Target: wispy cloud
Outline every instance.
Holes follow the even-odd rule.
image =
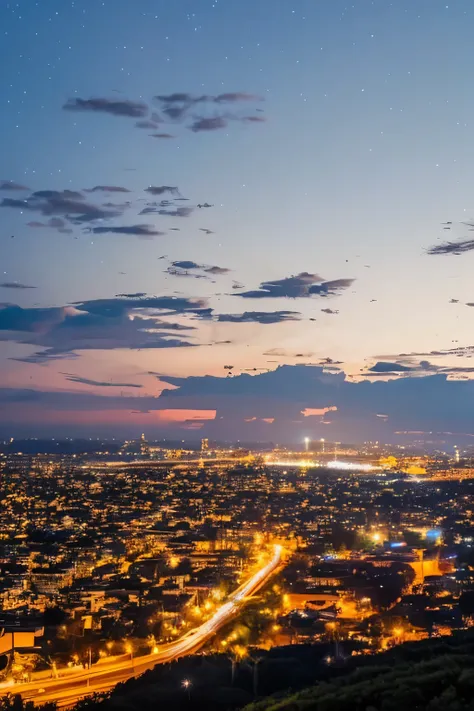
[[[30,189],[25,186],[21,184],[17,183],[13,181],[8,180],[6,181],[0,181],[0,191],[27,191]]]
[[[298,274],[278,280],[267,281],[261,283],[259,289],[239,293],[233,295],[238,297],[250,299],[269,298],[298,298],[316,296],[333,296],[338,294],[352,285],[354,279],[340,279],[329,281],[323,281],[321,277],[316,274],[306,272],[302,272]]]
[[[222,116],[216,117],[203,117],[195,119],[189,127],[194,133],[206,131],[211,131],[218,130],[224,128],[228,126],[228,122],[226,118]]]
[[[99,381],[75,375],[74,374],[62,373],[68,381],[80,384],[96,387],[121,388],[132,388],[139,389],[143,387],[141,384],[131,383],[127,383],[107,381]]]
[[[178,187],[174,186],[160,185],[162,186],[150,186],[145,189],[145,191],[154,196],[159,196],[168,193],[176,197],[180,197],[180,193]]]
[[[85,189],[85,192],[93,193],[97,192],[116,193],[128,193],[131,191],[125,187],[119,186],[114,186],[98,185],[90,189]]]
[[[2,282],[4,283],[0,283],[0,288],[4,288],[16,290],[35,289],[36,287],[34,286],[26,285],[19,282]]]
[[[264,312],[252,311],[238,314],[220,314],[216,317],[219,322],[239,323],[258,323],[263,325],[267,325],[285,322],[288,321],[297,321],[301,319],[301,315],[299,312],[291,311],[282,311]]]
[[[70,98],[62,108],[67,111],[84,112],[96,112],[105,113],[117,116],[134,118],[138,118],[147,116],[149,112],[148,106],[142,102],[136,102],[129,100],[117,100],[101,97],[88,99],[76,98]]]
[[[99,226],[87,229],[94,234],[109,234],[132,235],[144,238],[149,238],[166,234],[165,232],[159,231],[152,225],[144,224],[136,224],[138,225],[120,226]]]

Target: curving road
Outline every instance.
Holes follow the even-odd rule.
[[[282,561],[282,547],[275,544],[272,559],[246,582],[230,595],[226,603],[221,606],[211,618],[179,639],[168,644],[160,645],[154,653],[132,659],[113,660],[109,663],[105,662],[94,666],[90,670],[68,673],[67,677],[4,686],[0,690],[0,694],[8,692],[21,695],[24,700],[30,700],[39,705],[51,701],[56,701],[59,708],[69,707],[85,696],[94,693],[108,691],[118,683],[139,675],[159,663],[169,662],[197,651],[225,624],[237,614],[247,598],[257,592],[278,569]]]

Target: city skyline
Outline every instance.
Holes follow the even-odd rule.
[[[146,0],[67,4],[53,0],[4,6],[0,11],[0,25],[5,28],[0,53],[6,76],[1,125],[0,209],[3,245],[0,281],[0,433],[4,436],[88,435],[155,436],[302,442],[305,436],[351,441],[374,439],[396,443],[409,432],[470,441],[472,416],[472,259],[469,137],[473,104],[466,68],[473,58],[469,29],[474,10],[469,2],[411,2],[409,8],[387,2],[347,8],[343,2],[233,3],[177,1],[171,5]]]

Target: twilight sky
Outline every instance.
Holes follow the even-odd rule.
[[[474,244],[468,224],[474,215],[472,192],[474,94],[472,87],[474,4],[468,0],[332,0],[22,0],[0,4],[2,91],[0,118],[0,435],[93,435],[202,436],[300,441],[306,435],[352,441],[371,438],[398,441],[396,431],[474,433],[471,378]]]

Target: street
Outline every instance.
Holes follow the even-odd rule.
[[[60,678],[3,686],[3,690],[15,694],[20,694],[24,700],[31,700],[38,704],[54,701],[62,708],[72,705],[85,696],[94,693],[108,691],[118,683],[137,676],[159,663],[166,663],[196,652],[225,624],[237,614],[248,597],[257,592],[277,570],[282,560],[282,546],[275,545],[272,559],[229,596],[228,600],[220,607],[212,617],[198,627],[190,631],[177,640],[167,644],[160,645],[155,652],[144,656],[117,661],[113,660],[109,665],[106,661],[98,665],[94,665],[88,670],[81,670],[76,673],[68,674],[67,678]]]

